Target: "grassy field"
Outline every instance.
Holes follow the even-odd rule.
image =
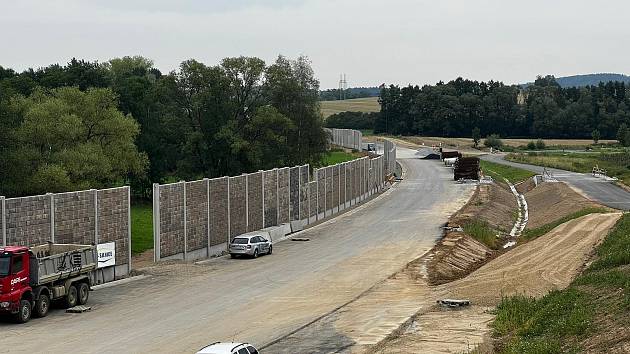
[[[361,157],[361,153],[355,153],[347,152],[343,150],[339,149],[332,149],[324,155],[324,156],[319,167],[334,165],[340,163],[345,162]]]
[[[135,254],[141,253],[149,249],[153,248],[153,232],[152,205],[149,203],[139,203],[132,205],[131,213],[132,233],[132,253]]]
[[[370,97],[368,98],[362,98],[331,101],[321,101],[321,111],[324,118],[337,113],[349,111],[352,112],[380,112],[380,105],[378,102],[378,97]]]
[[[486,221],[480,220],[472,220],[461,226],[466,234],[481,242],[487,246],[492,249],[498,249],[499,245],[499,238],[497,238],[496,233]]]
[[[584,173],[590,173],[595,165],[606,170],[608,175],[612,177],[616,177],[626,185],[630,185],[630,153],[626,152],[611,152],[575,153],[546,152],[542,153],[531,152],[529,153],[511,153],[505,158],[512,161],[537,165]]]
[[[494,334],[502,339],[502,345],[498,351],[503,353],[537,353],[582,352],[586,343],[591,351],[605,351],[611,347],[630,340],[630,333],[627,329],[627,325],[630,321],[630,251],[630,214],[625,214],[596,251],[596,259],[567,289],[551,292],[540,299],[518,296],[504,298],[497,308],[495,320],[493,324]]]
[[[522,169],[504,165],[491,162],[483,160],[481,160],[480,163],[481,168],[484,174],[488,175],[497,181],[501,181],[505,178],[512,183],[517,183],[522,181],[535,175],[533,172]]]

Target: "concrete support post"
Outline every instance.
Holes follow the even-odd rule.
[[[94,244],[97,245],[99,244],[98,237],[98,230],[99,226],[98,219],[98,191],[95,189],[90,190],[93,194],[94,202],[93,206],[94,206],[94,235]]]
[[[249,182],[248,184],[249,179],[249,175],[245,173],[245,197],[246,205],[245,209],[246,219],[246,232],[249,232]]]
[[[127,212],[128,244],[128,268],[127,273],[131,272],[132,266],[132,232],[131,225],[132,227],[131,220],[131,190],[130,186],[126,186],[127,192],[127,208],[128,214]]]
[[[230,198],[230,178],[228,177],[224,177],[227,178],[227,237],[226,250],[230,249],[229,248],[229,244],[231,239],[231,219]]]
[[[337,192],[338,196],[338,202],[337,209],[339,213],[341,210],[341,164],[337,164],[339,165],[336,165],[337,169],[338,181]]]
[[[3,246],[7,246],[7,235],[6,214],[6,199],[4,196],[0,196],[0,204],[2,209],[2,213],[0,216],[0,221],[2,225],[2,231],[1,235],[2,239],[2,244]]]
[[[261,178],[262,182],[261,186],[262,204],[262,226],[263,228],[267,227],[265,225],[265,176],[264,171],[260,170],[259,171],[261,174]]]
[[[347,167],[347,163],[345,163],[343,164],[344,172],[344,208],[345,209],[348,207],[347,202],[348,197],[347,194],[347,174],[348,170]]]
[[[280,207],[279,198],[280,200],[279,193],[279,171],[278,169],[274,169],[276,173],[276,220],[275,224],[278,225],[280,224]]]
[[[46,193],[49,197],[50,207],[50,240],[53,244],[55,241],[55,220],[54,199],[54,194],[52,193]]]
[[[154,245],[154,262],[158,262],[160,259],[160,197],[160,187],[159,183],[153,183],[153,223]]]
[[[314,178],[316,182],[316,221],[320,220],[319,219],[319,175],[319,169],[318,169],[314,171]]]
[[[182,184],[183,190],[183,231],[184,240],[183,259],[186,260],[187,258],[187,201],[186,182],[184,181],[179,182]]]
[[[211,232],[210,211],[211,206],[210,203],[210,181],[208,178],[204,178],[205,183],[206,187],[206,191],[207,211],[207,216],[206,214],[207,220],[207,257],[210,257],[211,237]]]
[[[298,169],[298,220],[302,220],[302,211],[301,204],[302,200],[301,196],[302,192],[302,180],[301,165]]]
[[[287,186],[287,190],[288,196],[287,201],[288,199],[288,219],[286,219],[290,222],[292,221],[291,206],[291,176],[290,169],[288,169],[287,172],[288,172],[288,176],[287,181],[288,181]]]
[[[327,188],[328,168],[324,168],[324,219],[327,215]]]

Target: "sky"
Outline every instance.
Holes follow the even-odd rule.
[[[270,63],[280,54],[292,58],[302,55],[309,57],[322,88],[337,88],[341,72],[346,74],[349,87],[376,86],[383,84],[430,84],[462,77],[477,80],[496,80],[510,84],[534,81],[536,75],[552,74],[556,76],[604,72],[629,73],[630,2],[621,0],[531,0],[525,1],[493,0],[181,0],[0,0],[0,66],[21,70],[67,62],[73,57],[100,62],[127,55],[141,55],[153,60],[156,67],[165,72],[176,70],[182,61],[193,58],[209,65],[217,65],[223,57],[256,56]]]

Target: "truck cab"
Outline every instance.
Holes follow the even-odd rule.
[[[10,313],[19,316],[25,316],[30,319],[33,299],[32,289],[30,285],[30,253],[27,247],[14,246],[16,247],[10,247],[0,248],[0,313]]]

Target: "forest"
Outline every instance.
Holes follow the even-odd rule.
[[[604,139],[616,139],[621,132],[622,136],[630,124],[630,96],[627,92],[627,86],[621,82],[607,82],[594,86],[562,88],[553,76],[537,77],[535,82],[524,89],[515,85],[509,86],[497,81],[481,82],[459,78],[447,83],[440,82],[435,85],[401,87],[392,85],[382,89],[380,97],[381,113],[376,117],[374,129],[375,133],[453,137],[470,137],[473,129],[478,128],[482,136],[497,134],[504,137],[543,138],[583,138],[590,139],[594,136]]]
[[[145,57],[122,57],[102,63],[73,59],[66,65],[55,65],[18,72],[0,66],[0,194],[7,197],[131,184],[135,196],[145,197],[149,195],[152,183],[237,174],[282,166],[318,162],[326,151],[328,142],[319,111],[319,84],[306,56],[293,60],[279,56],[275,62],[268,64],[261,59],[253,57],[226,58],[216,65],[210,66],[192,59],[182,62],[178,70],[163,74]]]

